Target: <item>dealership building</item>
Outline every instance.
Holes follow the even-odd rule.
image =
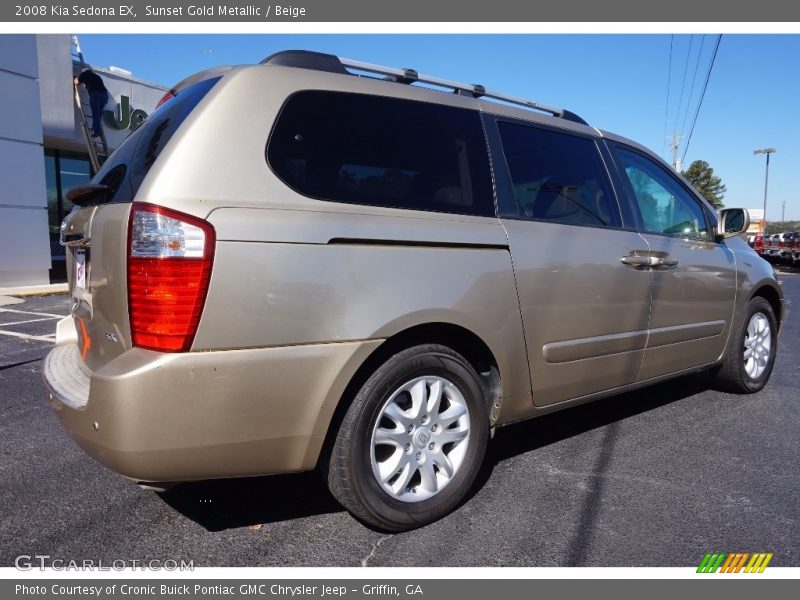
[[[64,250],[57,241],[61,220],[72,208],[65,196],[70,187],[87,182],[92,177],[92,168],[80,112],[75,103],[73,80],[84,64],[71,35],[4,35],[0,36],[0,143],[0,288],[48,284],[53,279],[63,278]],[[116,67],[101,67],[91,63],[91,56],[86,61],[102,78],[110,94],[103,121],[109,152],[117,147],[156,105],[166,91],[164,87],[135,78],[129,71]]]

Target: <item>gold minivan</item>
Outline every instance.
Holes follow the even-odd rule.
[[[750,222],[744,209],[716,212],[682,178],[648,150],[622,137],[597,130],[569,111],[447,80],[311,52],[289,51],[268,57],[261,64],[213,69],[184,80],[110,158],[90,183],[69,193],[76,208],[63,223],[73,313],[57,325],[57,344],[45,360],[44,376],[53,407],[71,436],[88,454],[127,477],[152,486],[191,480],[322,470],[335,497],[357,518],[378,529],[397,531],[422,526],[450,512],[463,500],[479,469],[490,434],[497,427],[698,370],[710,369],[725,389],[746,394],[764,387],[773,367],[784,305],[774,272],[740,237]]]

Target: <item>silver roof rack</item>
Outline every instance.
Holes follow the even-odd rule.
[[[476,98],[482,97],[494,99],[548,113],[557,117],[564,118],[567,111],[563,109],[553,107],[534,101],[507,95],[486,88],[479,84],[468,84],[442,78],[421,74],[413,69],[402,69],[378,65],[361,61],[338,57],[341,64],[347,68],[389,76],[402,83],[411,83],[418,82],[451,89],[457,92],[464,92]]]
[[[449,89],[456,93],[468,95],[477,98],[487,98],[547,113],[554,116],[583,124],[587,124],[583,119],[571,111],[546,105],[535,101],[503,94],[486,88],[479,84],[467,84],[422,74],[411,68],[395,68],[321,53],[298,50],[289,50],[274,54],[264,59],[260,64],[270,64],[303,68],[354,75],[347,69],[375,75],[381,75],[392,81],[405,84],[421,83]]]

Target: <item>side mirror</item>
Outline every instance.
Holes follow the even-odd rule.
[[[719,212],[719,217],[717,231],[717,239],[723,239],[740,235],[747,231],[750,225],[750,217],[748,211],[742,208],[732,208],[730,209],[724,209]]]

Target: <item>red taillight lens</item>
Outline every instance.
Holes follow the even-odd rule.
[[[174,352],[189,351],[195,336],[206,297],[212,269],[215,235],[213,227],[204,220],[149,204],[133,203],[129,222],[128,281],[128,297],[133,346],[162,351]]]

